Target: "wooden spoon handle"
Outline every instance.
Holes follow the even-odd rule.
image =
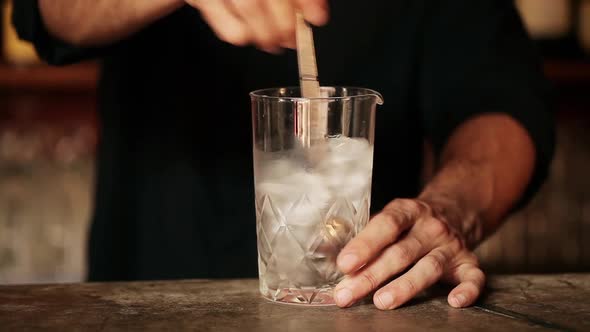
[[[321,97],[320,86],[318,80],[318,74],[312,27],[311,28],[300,13],[297,13],[296,37],[297,43],[297,50],[300,84],[302,97],[307,98],[317,98]],[[309,123],[308,130],[304,130],[303,136],[309,140],[303,143],[307,146],[312,145],[316,142],[320,141],[324,139],[327,131],[327,113],[319,101],[311,101],[308,112],[309,118],[305,122]]]

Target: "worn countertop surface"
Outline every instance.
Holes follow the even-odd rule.
[[[149,331],[153,330],[232,331],[390,331],[394,330],[413,331],[437,330],[446,331],[469,331],[478,330],[501,331],[554,330],[569,331],[590,331],[590,274],[562,274],[556,275],[521,275],[489,277],[486,293],[475,306],[465,309],[453,309],[446,304],[446,289],[436,288],[395,311],[379,311],[368,301],[347,309],[332,307],[305,307],[272,303],[259,297],[257,280],[194,280],[151,282],[0,286],[0,331],[38,330],[59,331]]]

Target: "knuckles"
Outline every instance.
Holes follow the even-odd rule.
[[[376,289],[379,285],[377,278],[373,273],[369,271],[366,271],[360,274],[360,275],[363,281],[367,286],[368,289],[372,290]]]
[[[237,46],[245,46],[250,43],[250,40],[247,32],[242,30],[225,30],[218,33],[218,37],[223,41]]]
[[[439,257],[438,254],[432,254],[430,255],[425,257],[425,263],[430,271],[431,274],[436,276],[440,276],[444,273],[445,267],[443,263],[444,258]]]
[[[461,240],[460,236],[445,219],[447,216],[441,211],[436,211],[429,203],[416,199],[396,199],[389,204],[384,210],[384,221],[388,223],[393,227],[400,227],[399,220],[406,218],[416,227],[420,228],[420,232],[424,234],[424,238],[431,240],[438,243],[444,243],[450,245],[454,252],[458,252],[465,248],[464,244]]]
[[[395,214],[390,211],[384,211],[384,212],[381,217],[382,218],[382,222],[384,223],[390,228],[393,233],[398,234],[400,230],[400,224],[399,226],[400,221]]]
[[[251,15],[257,11],[258,11],[261,6],[262,8],[262,1],[264,0],[230,0],[230,1],[234,7],[240,14],[245,16],[247,15]]]
[[[458,238],[457,237],[453,237],[448,243],[447,245],[452,253],[458,253],[464,249],[464,245],[462,241]],[[474,258],[477,262],[477,256],[476,258],[475,254],[470,253],[468,254],[473,255]]]
[[[398,260],[404,265],[411,264],[413,261],[415,257],[413,256],[415,256],[411,250],[411,249],[406,246],[398,246],[395,254]]]
[[[398,199],[393,201],[400,206],[404,210],[414,212],[411,214],[416,215],[425,216],[432,215],[432,211],[431,206],[426,203],[418,200],[412,199]]]
[[[439,239],[448,237],[450,234],[450,230],[447,224],[438,218],[431,217],[426,219],[424,223],[424,230],[428,236],[434,239]]]

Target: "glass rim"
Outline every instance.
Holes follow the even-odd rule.
[[[299,90],[300,86],[283,86],[285,87],[265,88],[255,90],[249,93],[251,98],[261,98],[275,100],[298,101],[302,102],[311,100],[328,101],[344,100],[352,98],[373,97],[377,97],[377,104],[383,105],[384,99],[380,92],[372,89],[354,86],[321,86],[320,89],[346,89],[359,91],[360,93],[346,96],[316,97],[311,98],[301,97],[279,96],[267,94],[272,91],[275,92],[283,89],[292,90]]]

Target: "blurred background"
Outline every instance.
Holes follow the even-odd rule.
[[[94,157],[97,141],[96,96],[97,64],[92,62],[57,68],[48,66],[40,62],[32,46],[19,40],[10,22],[12,0],[0,0],[1,8],[0,43],[2,47],[0,55],[0,284],[79,281],[85,278],[85,245],[90,214],[92,208]],[[545,73],[554,86],[559,107],[557,115],[558,126],[557,149],[550,176],[541,191],[526,208],[510,218],[498,233],[481,246],[477,252],[488,271],[498,273],[545,273],[590,271],[590,0],[515,0],[526,26],[544,58]]]

